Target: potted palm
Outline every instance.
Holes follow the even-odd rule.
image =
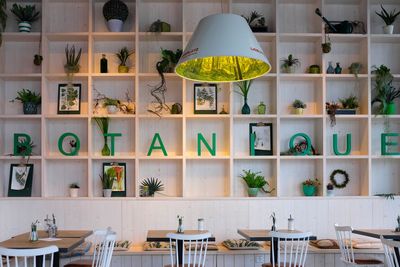
[[[250,90],[253,80],[248,80],[244,81],[238,82],[235,84],[239,87],[240,91],[234,91],[236,92],[241,95],[242,95],[244,100],[244,104],[241,110],[241,113],[244,114],[250,114],[251,111],[249,106],[247,103],[248,98],[248,94]]]
[[[70,184],[69,190],[70,194],[70,197],[78,197],[79,190],[80,188],[78,184],[77,183],[74,183]]]
[[[298,115],[302,115],[304,110],[307,106],[304,102],[298,99],[294,99],[296,100],[292,103],[293,110],[294,108],[294,113]]]
[[[396,107],[394,101],[400,97],[400,89],[397,89],[392,85],[393,81],[393,76],[391,73],[389,68],[382,64],[379,68],[374,67],[373,74],[376,74],[374,88],[376,95],[372,101],[372,105],[376,103],[380,103],[378,110],[379,114],[391,115],[396,113]]]
[[[23,90],[17,92],[17,97],[13,100],[10,101],[13,102],[16,100],[20,101],[23,105],[23,113],[26,114],[37,114],[38,112],[38,106],[40,106],[41,102],[41,97],[39,93],[36,93],[28,89],[21,89]]]
[[[302,183],[302,187],[304,195],[307,196],[315,196],[317,192],[317,189],[320,184],[319,180],[316,178],[314,179],[308,179]]]
[[[283,74],[284,73],[293,73],[297,70],[295,69],[301,65],[301,64],[299,59],[295,58],[294,58],[292,54],[289,54],[288,58],[285,58],[281,60],[282,64],[281,66]]]
[[[247,185],[248,187],[248,193],[249,197],[257,197],[258,193],[258,191],[262,190],[266,193],[271,193],[275,189],[268,190],[269,184],[265,179],[264,176],[258,175],[262,172],[253,172],[250,170],[243,170],[243,174],[239,175],[240,179],[241,177]],[[264,188],[267,187],[267,189]]]
[[[18,4],[14,3],[11,9],[11,12],[16,16],[18,23],[19,31],[22,32],[30,32],[32,27],[32,23],[39,19],[40,11],[36,11],[36,9],[35,5],[28,5],[22,6]]]
[[[389,13],[381,4],[381,11],[380,13],[376,12],[375,13],[384,21],[386,25],[382,27],[385,34],[393,34],[394,27],[394,23],[397,17],[400,13],[400,11],[396,13],[396,9],[392,10]]]
[[[107,22],[108,29],[112,32],[121,32],[122,30],[123,24],[126,20],[129,14],[129,10],[126,4],[123,2],[119,0],[109,0],[104,4],[103,9],[103,15]]]
[[[143,197],[154,197],[154,194],[158,192],[160,192],[164,190],[164,184],[157,178],[151,177],[146,179],[145,179],[141,182],[140,187],[140,196]]]
[[[127,65],[127,61],[130,56],[134,53],[134,51],[130,51],[126,48],[128,47],[123,47],[120,51],[116,53],[117,58],[120,60],[120,63],[118,67],[118,72],[121,73],[127,73],[129,72],[129,68]]]
[[[112,189],[114,181],[114,176],[112,176],[108,173],[105,173],[101,176],[100,174],[101,183],[102,181],[103,196],[106,197],[111,197],[112,193]],[[113,170],[113,168],[108,169],[111,170]],[[115,170],[114,171],[115,173]]]

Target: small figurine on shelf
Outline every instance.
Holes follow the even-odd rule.
[[[335,71],[334,69],[335,74],[341,74],[342,72],[342,67],[341,67],[339,62],[337,62],[336,65]]]
[[[223,104],[222,109],[219,114],[228,114],[227,110],[226,112],[225,109],[224,105]]]
[[[39,223],[39,222],[37,219],[35,222],[31,223],[31,224],[30,241],[33,242],[39,241],[38,240],[37,226]]]
[[[108,60],[106,59],[106,55],[104,54],[102,54],[102,57],[100,61],[100,72],[103,73],[108,73]]]
[[[397,220],[397,224],[398,224],[395,230],[395,232],[400,232],[400,215],[398,215]]]
[[[270,217],[272,220],[272,224],[271,231],[276,231],[276,216],[275,212],[273,212]]]
[[[335,69],[333,68],[332,63],[330,60],[328,63],[329,65],[326,71],[327,74],[334,74],[335,73]]]
[[[184,232],[183,223],[183,216],[177,215],[178,221],[178,226],[177,233],[182,233]]]

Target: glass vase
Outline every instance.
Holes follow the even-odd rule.
[[[241,113],[244,114],[250,114],[250,108],[248,104],[247,103],[247,98],[244,98],[244,104],[241,110]]]
[[[108,140],[105,136],[104,141],[104,145],[101,151],[101,155],[104,156],[110,156],[111,154],[110,148],[109,148],[108,144]]]

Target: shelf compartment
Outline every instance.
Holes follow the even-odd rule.
[[[400,72],[400,62],[397,60],[393,60],[393,55],[398,55],[400,52],[400,39],[398,39],[397,42],[392,43],[386,42],[371,42],[370,49],[374,53],[371,53],[371,66],[375,66],[374,65],[378,67],[383,64],[390,68],[392,74],[399,74]]]
[[[369,9],[368,9],[370,13],[370,33],[373,34],[383,34],[383,26],[386,25],[382,19],[374,12],[376,12],[380,13],[381,9],[380,5],[382,4],[387,11],[389,12],[394,9],[399,10],[400,10],[400,3],[397,1],[384,0],[380,0],[378,1],[370,1]],[[394,34],[399,34],[400,32],[399,27],[400,25],[398,21],[395,21],[394,26]]]
[[[121,163],[125,163],[126,165],[125,173],[126,177],[126,197],[135,197],[135,177],[136,173],[135,164],[135,160],[131,159],[97,159],[92,161],[92,175],[93,197],[102,197],[103,195],[102,185],[100,177],[103,173],[103,163],[115,163],[113,162]]]
[[[248,197],[247,189],[248,187],[244,181],[241,177],[239,176],[243,174],[243,170],[250,170],[253,172],[262,172],[258,175],[262,175],[269,184],[268,190],[275,189],[272,193],[268,194],[260,190],[258,194],[261,197],[267,197],[276,196],[277,188],[277,163],[275,159],[270,160],[260,159],[251,159],[247,160],[234,160],[233,187],[233,197]]]
[[[343,170],[347,172],[349,176],[349,182],[346,187],[342,189],[334,188],[334,196],[369,196],[369,188],[368,159],[335,159],[327,161],[326,170],[326,179],[324,182],[324,190],[326,190],[326,186],[330,181],[330,176],[334,170],[338,169]],[[337,174],[336,181],[341,182],[343,179],[340,174]]]
[[[229,182],[230,173],[229,172],[229,160],[217,160],[213,159],[205,160],[197,160],[193,159],[186,161],[186,172],[185,187],[186,197],[224,197],[229,196],[230,187]]]
[[[399,194],[400,192],[400,181],[398,178],[400,174],[400,169],[399,158],[391,158],[393,159],[385,158],[381,159],[372,159],[371,182],[371,195],[382,194],[386,194],[390,193]]]
[[[88,160],[77,159],[75,160],[64,161],[56,160],[46,160],[45,164],[46,168],[46,197],[69,197],[69,188],[70,184],[74,183],[78,183],[80,187],[78,194],[79,197],[88,197]]]
[[[39,40],[33,41],[9,41],[3,40],[3,44],[0,48],[0,73],[5,74],[13,74],[24,75],[37,74],[41,73],[41,66],[37,66],[33,64],[33,55],[37,53],[39,48]]]
[[[386,156],[381,154],[381,135],[384,133],[400,133],[400,120],[397,118],[392,118],[386,117],[388,118],[383,118],[373,119],[371,122],[371,156]],[[387,146],[387,152],[400,152],[399,146]],[[388,140],[399,142],[399,137],[389,137]]]
[[[82,47],[82,52],[81,57],[79,62],[80,66],[80,70],[79,73],[86,73],[89,71],[88,66],[88,41],[76,40],[69,40],[67,41],[50,41],[48,44],[48,57],[43,59],[47,61],[47,69],[46,73],[51,74],[59,74],[61,73],[65,75],[64,66],[66,62],[65,49],[68,44],[70,50],[74,44],[75,48],[76,56]]]
[[[165,160],[140,160],[139,163],[138,184],[137,182],[138,189],[137,196],[140,196],[140,185],[143,180],[151,177],[158,178],[164,185],[164,191],[160,192],[160,196],[165,197],[181,197],[183,194],[183,173],[182,160],[178,159],[169,159]]]
[[[89,32],[89,1],[49,1],[47,4],[47,9],[51,12],[46,12],[47,16],[47,21],[45,25],[45,32]]]
[[[160,20],[170,24],[171,26],[171,32],[182,32],[182,28],[183,24],[182,20],[183,12],[183,2],[181,1],[163,2],[165,1],[141,1],[138,6],[139,6],[138,14],[146,14],[145,16],[143,15],[139,16],[139,32],[145,32],[149,31],[151,24],[157,20]]]
[[[93,31],[96,32],[109,32],[109,30],[107,26],[107,22],[104,17],[103,14],[103,8],[104,4],[108,1],[104,0],[94,0],[96,1],[92,1],[92,12],[93,10],[92,18],[93,16],[92,23]],[[123,24],[122,32],[134,32],[136,27],[135,25],[136,17],[136,1],[134,0],[128,0],[123,2],[128,6],[129,14],[127,19]]]
[[[302,182],[308,179],[313,179],[317,178],[322,184],[323,178],[323,159],[305,161],[300,157],[296,160],[280,161],[280,177],[284,177],[279,180],[278,196],[285,197],[289,197],[304,196],[302,188]],[[317,196],[323,196],[323,185],[321,184],[318,188],[317,192]]]
[[[42,1],[32,0],[10,0],[12,1],[7,1],[7,7],[6,11],[8,19],[7,20],[7,24],[5,30],[5,32],[19,32],[19,29],[18,22],[15,15],[11,12],[11,9],[14,3],[15,3],[22,6],[30,5],[34,5],[36,7],[36,11],[37,11],[41,12],[37,20],[31,24],[32,28],[30,33],[22,33],[22,34],[27,36],[41,32],[42,27],[43,15],[42,17],[43,11],[43,6]]]

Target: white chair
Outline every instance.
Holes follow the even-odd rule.
[[[0,261],[0,267],[7,266],[7,267],[14,266],[18,267],[19,266],[23,266],[27,267],[33,266],[37,266],[37,262],[41,262],[43,264],[39,264],[43,267],[47,266],[52,267],[54,262],[54,253],[58,252],[58,247],[54,246],[48,246],[48,247],[33,249],[12,249],[0,247],[0,259],[4,257],[4,262],[1,259]],[[46,261],[46,256],[51,259],[48,261]]]
[[[379,260],[375,259],[365,259],[355,258],[354,255],[352,240],[352,233],[353,229],[349,226],[339,226],[335,223],[335,229],[337,240],[341,253],[341,259],[345,264],[347,266],[361,266],[365,265],[370,266],[384,266],[383,262]]]
[[[284,266],[290,267],[294,266],[299,267],[304,267],[308,250],[308,243],[309,239],[312,234],[311,232],[298,233],[280,232],[272,231],[270,234],[271,238],[272,236],[271,243],[272,263],[268,263],[261,265],[264,267],[277,267]],[[277,251],[277,259],[275,259],[275,255],[274,251]],[[277,248],[274,247],[277,243]]]
[[[176,267],[187,266],[204,267],[207,253],[208,239],[212,236],[208,231],[207,233],[190,235],[186,234],[168,233],[167,236],[170,240],[170,249],[171,265],[166,265],[166,267]],[[187,261],[185,258],[185,244],[189,245],[188,246]],[[175,246],[175,251],[173,250]]]
[[[116,233],[111,231],[110,228],[106,230],[98,230],[94,232],[93,249],[93,256],[91,260],[78,260],[69,263],[63,266],[65,267],[109,267],[111,263],[112,254],[114,249],[114,246],[116,238]]]
[[[385,254],[386,260],[386,265],[389,267],[400,267],[400,263],[395,250],[396,248],[398,252],[400,249],[400,242],[386,239],[381,236],[381,240]]]

